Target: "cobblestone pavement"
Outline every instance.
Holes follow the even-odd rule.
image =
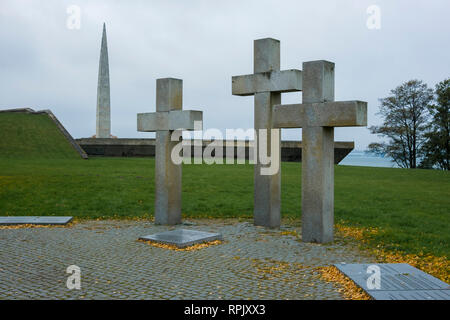
[[[280,230],[269,230],[254,226],[249,222],[233,220],[193,220],[182,228],[223,233],[224,243],[193,251],[176,251],[158,248],[136,240],[141,236],[172,229],[164,226],[156,226],[152,222],[125,220],[104,220],[100,221],[82,221],[66,228],[40,228],[0,229],[0,299],[343,299],[336,286],[320,280],[314,268],[335,263],[367,263],[375,260],[361,252],[350,242],[338,239],[331,245],[308,244],[298,241],[293,232],[300,232],[300,227],[286,222]],[[66,286],[67,277],[66,268],[74,264],[81,268],[81,290],[69,290]]]

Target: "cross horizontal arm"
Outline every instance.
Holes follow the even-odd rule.
[[[367,103],[362,101],[342,101],[340,102],[310,103],[304,104],[278,105],[274,106],[272,119],[274,128],[296,128],[320,126],[323,127],[336,127],[359,126],[367,126]]]
[[[186,110],[177,110],[175,111],[163,112],[145,113],[141,113],[137,115],[137,127],[138,131],[143,132],[150,132],[166,130],[194,130],[194,121],[202,121],[202,111]]]
[[[232,95],[246,96],[261,92],[287,92],[302,91],[302,74],[300,70],[293,69],[291,70],[277,71],[265,72],[247,75],[235,76],[232,77]]]

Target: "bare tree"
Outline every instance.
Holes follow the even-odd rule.
[[[433,90],[428,88],[426,84],[419,80],[410,80],[392,90],[390,96],[380,99],[380,110],[377,114],[381,115],[384,119],[382,126],[373,126],[369,128],[371,132],[385,138],[388,138],[386,142],[378,143],[370,143],[369,150],[374,153],[390,156],[399,167],[406,168],[416,168],[422,154],[423,145],[425,141],[425,133],[429,119],[428,107],[433,98]]]

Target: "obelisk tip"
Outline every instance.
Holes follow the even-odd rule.
[[[111,124],[110,113],[110,95],[109,74],[108,53],[107,49],[106,30],[106,25],[107,24],[103,23],[103,30],[101,44],[99,66],[98,82],[97,93],[97,113],[96,136],[98,138],[110,138],[110,128]]]

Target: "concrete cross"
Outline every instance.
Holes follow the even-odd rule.
[[[267,129],[267,134],[266,138],[267,154],[271,150],[272,118],[272,109],[274,105],[281,103],[281,93],[286,92],[300,91],[302,78],[300,70],[292,70],[280,71],[280,41],[275,39],[267,38],[254,41],[254,74],[248,75],[236,76],[232,77],[232,94],[242,96],[254,95],[254,128],[259,138],[254,140],[258,142],[257,150],[259,150],[262,140],[260,133],[260,129]],[[261,175],[261,169],[263,166],[258,152],[255,160],[254,171],[254,224],[267,227],[279,227],[281,218],[280,211],[280,184],[281,180],[280,169],[275,175]],[[278,146],[281,140],[278,137]],[[281,159],[277,159],[279,164]]]
[[[182,110],[182,80],[170,78],[157,79],[156,92],[156,113],[142,113],[137,115],[137,123],[138,131],[149,132],[156,132],[155,163],[155,223],[159,224],[172,225],[181,223],[181,189],[182,171],[181,164],[175,164],[172,160],[171,156],[173,148],[180,142],[171,140],[172,133],[176,130],[194,130],[194,121],[202,121],[202,111]]]
[[[273,119],[273,128],[302,128],[302,240],[306,242],[316,242],[323,243],[333,241],[334,207],[334,127],[361,126],[367,126],[367,103],[360,101],[352,101],[334,102],[334,63],[326,61],[303,62],[302,78],[303,90],[302,96],[303,104],[280,105],[274,106]]]

